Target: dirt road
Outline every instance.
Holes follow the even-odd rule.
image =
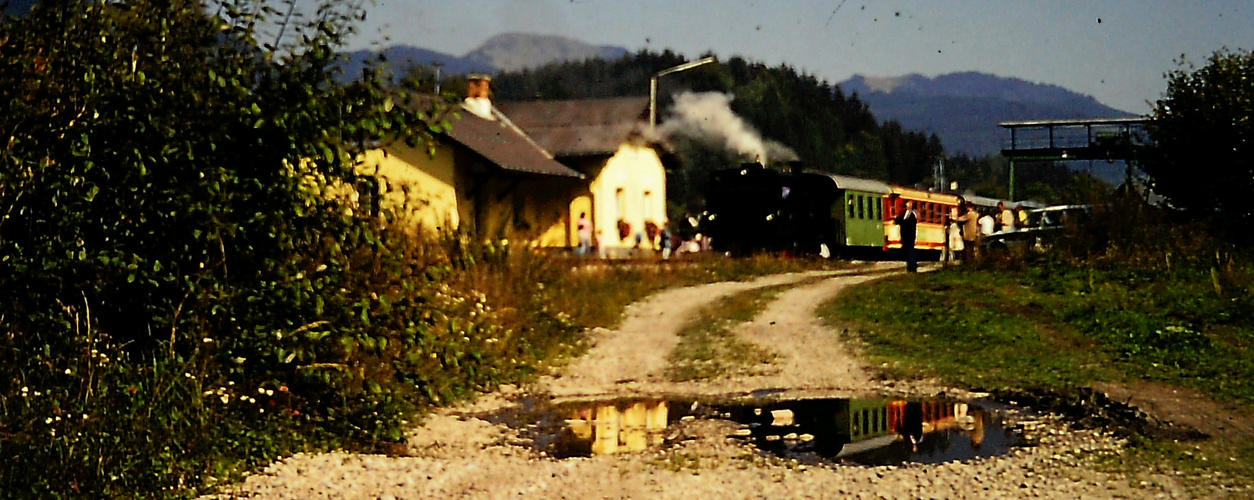
[[[815,319],[815,306],[849,286],[882,276],[828,272],[772,276],[748,282],[718,283],[666,291],[630,307],[620,329],[594,332],[595,346],[558,376],[543,379],[531,387],[508,388],[462,407],[444,410],[430,417],[410,438],[410,456],[399,457],[329,454],[294,456],[249,478],[232,493],[260,498],[534,498],[987,498],[992,497],[1105,498],[1175,497],[1190,496],[1172,474],[1144,474],[1132,479],[1098,471],[1091,462],[1104,454],[1120,453],[1121,442],[1099,431],[1075,431],[1051,417],[1031,423],[1023,430],[1036,446],[1015,448],[1006,456],[943,464],[872,467],[849,465],[806,466],[767,456],[744,441],[730,438],[740,427],[730,421],[698,419],[677,424],[668,443],[643,452],[561,459],[549,458],[533,445],[525,430],[496,423],[484,416],[538,395],[561,399],[631,395],[690,394],[743,394],[766,389],[783,392],[790,397],[845,396],[884,391],[933,394],[945,388],[875,381],[834,332]],[[667,356],[677,343],[676,334],[696,310],[724,296],[765,286],[800,284],[780,294],[764,312],[738,330],[740,338],[773,351],[779,360],[767,374],[689,383],[673,383],[663,377]]]

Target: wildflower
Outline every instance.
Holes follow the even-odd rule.
[[[266,389],[263,387],[259,387],[258,389],[258,393],[263,395],[266,393]]]
[[[220,396],[220,400],[221,400],[223,404],[225,404],[229,403],[229,395],[225,394],[224,394]]]
[[[82,413],[82,418],[83,420],[87,420],[89,416],[87,416],[89,415],[84,413],[83,415]]]
[[[207,338],[203,338],[202,341],[204,343],[212,343],[215,341],[211,338],[205,337]]]
[[[184,375],[186,378],[193,379],[194,377],[194,376],[187,372],[185,372]]]
[[[64,373],[67,375],[71,375],[72,374],[72,370],[69,368],[67,368]]]
[[[48,417],[45,421],[46,424],[50,424],[53,422],[53,418],[52,417]]]
[[[274,392],[274,391],[270,389],[266,389],[264,393],[268,396],[273,396]]]
[[[281,392],[288,392],[289,390],[287,386],[283,385],[279,388],[280,393]]]

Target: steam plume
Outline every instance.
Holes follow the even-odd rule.
[[[693,93],[684,91],[676,96],[668,118],[660,127],[662,135],[684,135],[734,152],[749,160],[755,160],[765,165],[769,161],[795,161],[799,158],[794,151],[780,143],[765,139],[749,124],[731,110],[729,105],[734,98],[731,94],[716,92]]]

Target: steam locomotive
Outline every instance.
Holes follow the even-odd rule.
[[[713,172],[707,198],[708,232],[715,250],[744,254],[766,251],[848,256],[887,253],[901,248],[900,230],[893,219],[904,210],[906,200],[913,200],[919,217],[916,239],[916,249],[940,251],[945,243],[945,217],[957,209],[960,200],[957,196],[892,185],[879,181],[826,173],[774,170],[757,163],[748,163],[735,168]]]

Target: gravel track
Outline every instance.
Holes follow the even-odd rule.
[[[744,441],[728,437],[739,427],[729,421],[697,419],[672,426],[670,444],[643,452],[558,460],[545,456],[518,430],[480,418],[485,413],[519,404],[523,398],[546,394],[555,399],[652,394],[742,394],[761,389],[786,389],[790,397],[814,397],[875,392],[966,395],[928,383],[909,385],[872,379],[856,358],[814,316],[814,307],[846,287],[877,277],[843,272],[783,274],[745,282],[718,283],[666,291],[630,307],[620,329],[594,331],[594,348],[555,377],[547,377],[527,388],[506,387],[459,407],[446,409],[429,416],[410,436],[408,457],[334,453],[292,456],[216,496],[285,499],[324,498],[381,499],[720,498],[1176,498],[1192,496],[1173,473],[1147,473],[1132,477],[1101,472],[1092,464],[1102,456],[1120,453],[1122,442],[1098,430],[1076,431],[1052,417],[1018,417],[1025,438],[1036,446],[1014,448],[1007,456],[944,464],[877,467],[835,465],[807,466],[763,455]],[[804,281],[809,284],[786,290],[756,318],[737,330],[743,339],[774,351],[780,359],[772,373],[694,383],[673,383],[665,380],[666,357],[677,343],[676,334],[697,310],[727,295],[763,287]],[[1199,495],[1249,494],[1217,489]]]

